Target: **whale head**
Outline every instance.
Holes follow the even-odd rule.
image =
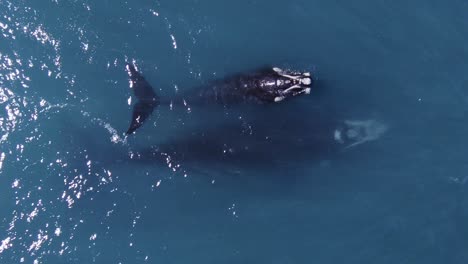
[[[278,68],[273,68],[273,75],[267,75],[260,79],[259,82],[256,93],[259,94],[264,101],[275,102],[279,102],[289,98],[294,97],[299,95],[303,95],[310,94],[312,85],[313,85],[313,80],[310,72],[299,72],[285,71]]]

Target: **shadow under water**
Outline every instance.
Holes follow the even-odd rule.
[[[358,144],[378,138],[385,130],[385,126],[370,120],[350,122],[343,118],[338,116],[324,106],[310,107],[305,108],[293,102],[251,109],[251,111],[243,111],[242,118],[223,118],[219,120],[210,120],[210,126],[202,125],[180,131],[175,131],[175,136],[166,141],[158,142],[148,142],[148,146],[137,151],[138,155],[132,156],[132,162],[152,163],[159,162],[166,163],[169,155],[171,160],[186,167],[225,167],[236,168],[241,172],[249,169],[266,171],[290,168],[304,163],[313,164],[339,159],[353,144]]]

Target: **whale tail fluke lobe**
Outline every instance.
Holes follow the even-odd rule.
[[[127,64],[127,70],[130,77],[130,86],[133,90],[137,101],[133,107],[131,122],[129,128],[125,134],[127,135],[131,134],[144,124],[145,120],[147,120],[152,113],[154,109],[159,105],[159,98],[154,91],[152,87],[145,79],[137,70],[133,64]]]

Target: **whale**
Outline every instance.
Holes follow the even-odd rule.
[[[311,73],[307,71],[303,72],[291,70],[284,70],[278,67],[262,67],[257,70],[235,74],[219,80],[214,81],[208,85],[194,90],[188,97],[192,101],[226,106],[244,103],[259,104],[272,104],[281,102],[294,97],[310,94],[313,83],[313,78]],[[145,122],[151,115],[156,107],[160,105],[162,101],[156,93],[151,85],[136,68],[135,65],[129,63],[125,66],[130,79],[130,86],[133,91],[136,101],[133,108],[130,125],[125,134],[128,135],[135,133]],[[176,98],[163,101],[172,103],[176,101],[184,101],[180,98]]]
[[[320,109],[309,109],[310,118],[304,123],[304,116],[295,114],[302,109],[299,105],[284,106],[292,111],[280,111],[284,109],[272,109],[248,116],[242,121],[218,122],[214,125],[208,126],[203,125],[195,129],[182,129],[172,132],[171,136],[162,140],[152,139],[142,148],[138,150],[138,155],[133,156],[132,160],[137,162],[166,164],[168,155],[171,161],[177,164],[183,163],[184,167],[188,169],[217,166],[244,169],[250,168],[263,170],[291,168],[304,162],[320,164],[324,161],[337,161],[346,156],[353,149],[379,139],[384,135],[388,127],[383,121],[373,118],[347,118],[339,114],[322,114]],[[243,121],[247,121],[247,125]]]

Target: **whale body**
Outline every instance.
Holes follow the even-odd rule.
[[[207,86],[197,90],[190,96],[190,100],[203,102],[220,104],[225,106],[242,103],[277,103],[289,98],[310,93],[313,80],[310,72],[306,72],[286,71],[276,67],[268,67],[251,72],[238,74],[219,80],[213,82]],[[127,71],[130,77],[130,83],[137,101],[134,105],[130,125],[126,133],[128,135],[134,133],[150,117],[154,110],[161,102],[153,88],[143,76],[132,64],[127,64]]]

